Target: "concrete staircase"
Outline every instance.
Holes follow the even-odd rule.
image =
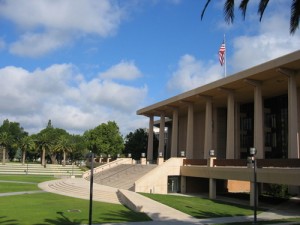
[[[90,198],[90,194],[89,190],[90,186],[90,182],[82,178],[74,178],[72,179],[66,179],[54,180],[41,183],[38,186],[45,191],[77,198],[86,199],[88,200]],[[97,184],[93,184],[93,200],[98,201],[112,203],[117,204],[121,204],[117,194],[118,189]]]
[[[22,175],[26,174],[33,175],[41,175],[50,176],[63,177],[67,176],[68,177],[73,175],[74,176],[79,176],[81,177],[83,172],[81,170],[78,166],[74,165],[69,165],[63,166],[61,165],[47,164],[45,168],[42,165],[38,164],[27,164],[23,165],[20,163],[6,163],[5,165],[1,164],[0,165],[0,174],[5,174]]]
[[[134,185],[135,181],[142,177],[152,170],[158,166],[156,165],[150,165],[130,164],[122,164],[115,167],[110,168],[94,174],[94,183],[98,183],[99,184],[117,188],[122,189],[130,190],[134,190]],[[90,177],[87,177],[87,180],[90,180]]]

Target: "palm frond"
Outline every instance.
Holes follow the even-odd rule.
[[[224,5],[224,17],[226,22],[229,23],[233,23],[234,19],[234,0],[226,0],[225,4]]]
[[[294,0],[292,1],[291,10],[290,27],[290,34],[294,34],[299,25],[300,13],[300,0]]]
[[[242,0],[240,4],[239,8],[242,12],[243,19],[245,20],[246,13],[247,7],[249,0]]]
[[[265,10],[268,4],[269,0],[261,0],[259,4],[258,13],[260,16],[260,21],[261,21]]]
[[[201,20],[202,20],[207,7],[209,4],[211,0],[207,0],[207,1],[202,11],[201,16]]]

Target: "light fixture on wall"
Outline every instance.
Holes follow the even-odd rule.
[[[215,150],[209,150],[209,155],[210,157],[214,157],[215,155]]]
[[[181,157],[185,157],[185,151],[181,151],[180,154]]]

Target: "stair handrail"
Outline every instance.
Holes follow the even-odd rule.
[[[94,167],[93,173],[95,174],[107,169],[118,166],[118,165],[123,164],[132,164],[132,159],[130,158],[118,158],[118,159],[108,163],[107,163],[99,166],[95,168]],[[86,179],[87,178],[91,175],[91,170],[89,170],[83,173],[82,178]]]

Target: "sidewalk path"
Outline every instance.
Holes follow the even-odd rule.
[[[9,196],[17,195],[30,194],[43,193],[46,191],[25,191],[21,192],[14,192],[4,193],[0,193],[0,197]]]

